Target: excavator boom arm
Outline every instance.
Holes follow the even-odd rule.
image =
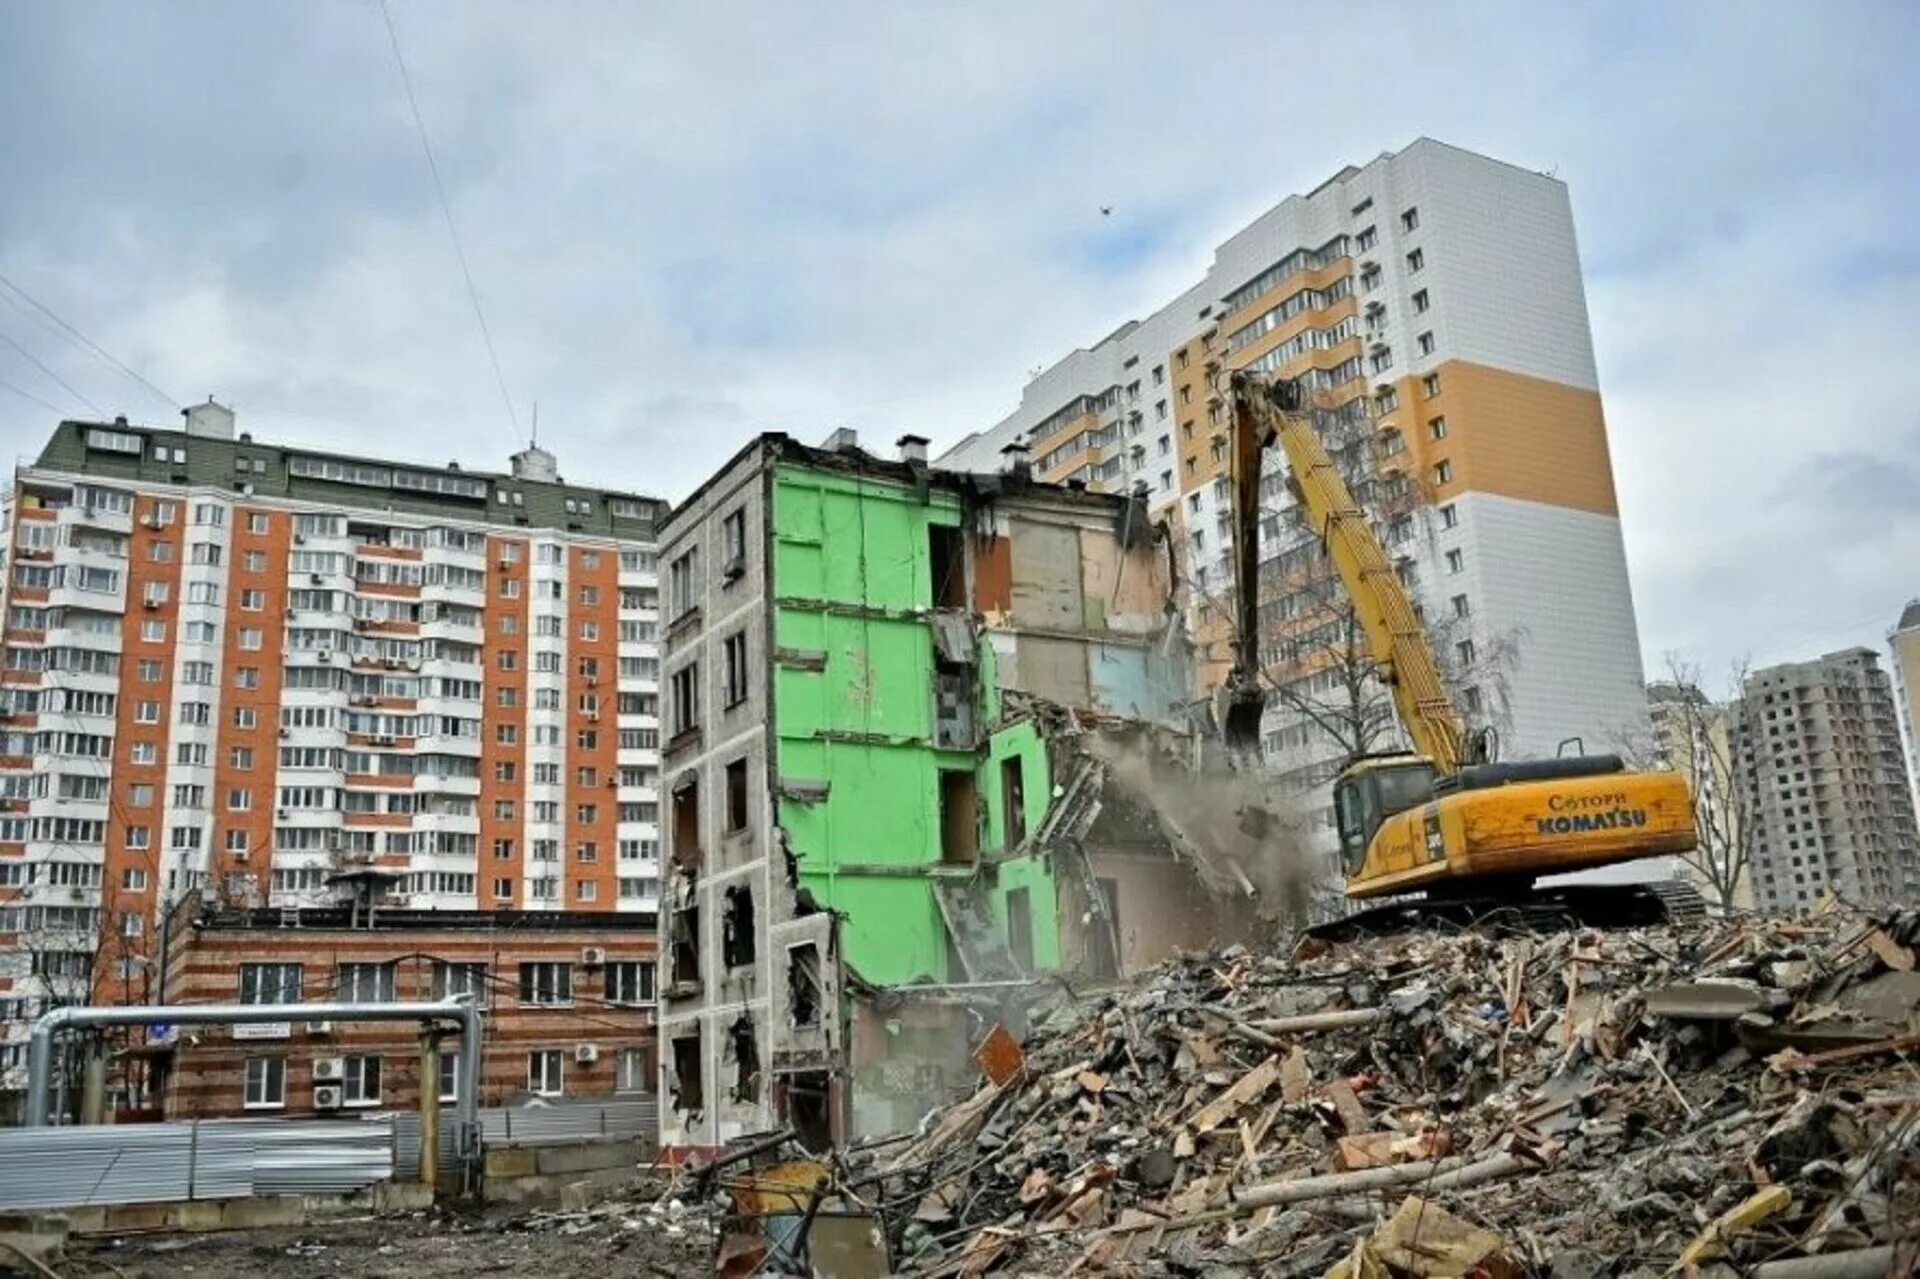
[[[1370,655],[1416,750],[1431,759],[1442,777],[1457,773],[1464,761],[1465,736],[1419,618],[1382,545],[1325,448],[1309,415],[1293,402],[1297,388],[1250,374],[1233,374],[1235,538],[1237,609],[1235,682],[1245,686],[1257,671],[1257,549],[1259,463],[1266,446],[1277,443],[1287,458],[1301,504],[1335,568],[1354,607]]]

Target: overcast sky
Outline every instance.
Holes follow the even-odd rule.
[[[216,393],[263,439],[500,468],[539,404],[540,433],[571,478],[679,497],[758,428],[815,439],[844,424],[883,444],[909,429],[947,443],[1011,410],[1028,373],[1161,304],[1204,272],[1216,243],[1279,198],[1425,134],[1563,177],[1573,192],[1643,642],[1650,669],[1677,649],[1715,672],[1741,653],[1774,662],[1880,638],[1920,582],[1920,97],[1911,69],[1920,5],[1896,3],[1375,6],[463,4],[392,0],[392,13],[521,424],[516,433],[489,365],[375,3],[0,3],[0,271],[182,403]],[[0,290],[0,446],[30,455],[61,412],[176,422],[170,404],[81,350]]]

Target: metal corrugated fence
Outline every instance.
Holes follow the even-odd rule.
[[[345,1193],[393,1177],[393,1131],[390,1122],[318,1122],[298,1120],[207,1120],[179,1123],[0,1130],[0,1211],[247,1197],[268,1194]]]
[[[412,1181],[418,1176],[420,1121],[410,1110],[338,1120],[286,1119],[224,1119],[158,1124],[0,1129],[0,1211],[293,1194],[343,1194],[386,1180]],[[601,1138],[657,1142],[657,1101],[651,1094],[605,1103],[585,1100],[481,1110],[483,1141],[488,1146],[538,1146]],[[440,1168],[456,1168],[456,1111],[447,1108],[440,1118]]]

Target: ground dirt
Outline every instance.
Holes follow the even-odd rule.
[[[199,1279],[240,1279],[259,1275],[287,1279],[352,1276],[356,1279],[437,1279],[471,1275],[670,1278],[711,1274],[712,1236],[706,1221],[692,1214],[679,1220],[637,1205],[605,1205],[590,1215],[547,1212],[425,1213],[334,1220],[301,1227],[198,1235],[175,1235],[75,1241],[53,1268],[63,1279],[119,1275],[139,1279],[192,1275]]]

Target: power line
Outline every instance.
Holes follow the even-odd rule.
[[[0,332],[0,341],[4,341],[29,362],[76,399],[97,414],[104,416],[104,410],[64,380],[52,369],[41,361],[19,342],[7,334]]]
[[[378,0],[392,50],[448,231],[499,388],[517,439],[520,435],[517,415],[470,267],[454,222],[448,197],[415,94],[409,70],[405,61],[386,0]]]
[[[95,355],[132,379],[167,403],[170,408],[179,409],[180,402],[108,352],[27,292],[0,271],[0,284],[11,290]]]
[[[0,388],[10,391],[56,414],[62,414],[63,410],[43,399],[9,382],[0,381]]]

